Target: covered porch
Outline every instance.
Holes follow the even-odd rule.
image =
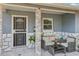
[[[57,9],[53,8],[39,7],[35,7],[27,6],[24,4],[20,5],[22,4],[4,4],[1,6],[1,11],[0,11],[2,16],[4,16],[1,19],[2,24],[0,25],[2,26],[1,29],[2,27],[1,34],[2,37],[1,40],[2,45],[1,50],[2,54],[12,50],[17,46],[15,45],[18,45],[21,41],[17,44],[14,44],[14,37],[13,35],[16,33],[26,33],[25,36],[22,36],[27,38],[25,38],[26,40],[25,39],[26,42],[21,44],[25,45],[24,49],[27,48],[26,50],[28,51],[29,50],[30,50],[29,48],[28,50],[30,44],[29,38],[32,36],[35,36],[35,43],[33,48],[31,48],[31,50],[31,51],[35,51],[33,53],[35,52],[35,55],[41,55],[45,53],[45,50],[44,52],[43,50],[44,53],[42,53],[41,44],[41,39],[49,40],[49,38],[50,36],[59,35],[57,34],[62,35],[79,35],[78,32],[79,32],[78,28],[79,29],[78,23],[79,21],[78,22],[79,17],[77,16],[79,16],[77,12],[76,14],[76,11],[71,10]],[[17,28],[16,30],[17,26],[18,25],[15,25],[16,23],[18,21],[14,21],[13,23],[13,18],[15,20],[20,17],[26,17],[23,19],[26,19],[26,23],[24,21],[24,24],[26,24],[26,27],[24,26],[26,28],[23,28],[27,31],[23,32],[17,32],[18,30]],[[16,34],[15,36],[19,37],[22,35],[17,36]],[[19,29],[22,25],[20,25],[20,27],[18,26]],[[2,6],[5,6],[4,9]],[[13,25],[14,26],[16,26],[14,29]],[[78,48],[76,47],[75,47],[76,49]],[[15,18],[12,17],[17,17]],[[28,52],[30,53],[30,51]],[[15,24],[14,23],[15,22]]]

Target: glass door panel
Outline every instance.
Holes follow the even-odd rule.
[[[14,42],[13,40],[14,46],[26,45],[26,17],[13,17],[13,29],[14,31],[13,36],[14,40],[13,38]]]

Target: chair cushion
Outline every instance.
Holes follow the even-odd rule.
[[[68,43],[61,43],[61,45],[64,45],[62,46],[68,47]]]
[[[45,45],[53,45],[55,43],[51,41],[55,40],[55,37],[50,37],[46,36],[48,37],[43,37],[44,42],[45,40]]]
[[[67,42],[74,42],[74,38],[67,38]]]

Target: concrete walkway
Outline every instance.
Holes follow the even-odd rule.
[[[75,51],[76,52],[67,52],[66,54],[62,53],[58,53],[54,55],[56,56],[79,56],[79,52]],[[53,56],[47,51],[42,51],[42,56]]]
[[[14,47],[13,49],[9,51],[3,52],[2,56],[35,56],[35,49],[33,47],[32,49],[28,48],[25,46],[17,46],[19,47]],[[79,52],[74,51],[76,52],[72,52],[68,53],[67,51],[66,56],[79,56]],[[53,56],[47,51],[46,51],[42,50],[42,56]],[[64,56],[66,55],[62,53],[59,53],[55,54],[55,56]]]
[[[28,48],[25,46],[17,46],[19,47],[15,47],[11,50],[6,52],[3,52],[2,56],[35,56],[35,49],[33,47],[32,49]]]

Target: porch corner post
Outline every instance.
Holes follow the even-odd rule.
[[[2,46],[3,42],[2,37],[2,22],[3,12],[4,10],[2,5],[0,5],[0,56],[2,53]]]
[[[75,15],[75,33],[79,33],[79,12],[76,12]],[[79,40],[78,41],[79,37],[77,37],[76,40],[76,50],[78,50],[78,48],[79,42],[78,44]],[[77,38],[78,38],[78,39],[77,40]]]
[[[35,26],[36,30],[35,35],[36,40],[35,43],[35,52],[37,56],[41,56],[41,12],[40,8],[37,8],[35,14],[36,19],[35,20]]]

